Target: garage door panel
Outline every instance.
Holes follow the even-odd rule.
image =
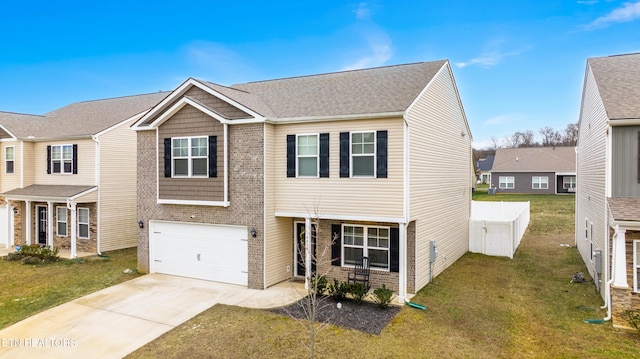
[[[247,231],[246,227],[154,221],[150,227],[151,271],[161,273],[244,285],[248,284],[248,243],[246,239]]]

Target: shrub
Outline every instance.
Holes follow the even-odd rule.
[[[632,310],[627,310],[623,313],[622,318],[626,321],[634,328],[639,331],[640,331],[640,312],[630,311]]]
[[[24,256],[18,252],[17,251],[15,252],[8,253],[8,255],[4,258],[8,261],[16,261],[22,259]]]
[[[389,290],[383,283],[382,287],[375,289],[373,293],[374,295],[374,301],[382,308],[387,308],[391,302],[393,296],[393,292],[390,288]]]
[[[328,293],[334,300],[338,301],[345,300],[346,296],[350,291],[351,285],[346,282],[341,282],[335,279],[334,278],[334,282],[328,286]]]
[[[362,303],[364,298],[367,293],[367,289],[364,284],[359,282],[354,282],[356,283],[351,284],[349,290],[349,292],[353,298],[357,303]]]
[[[40,259],[41,261],[52,262],[60,260],[58,254],[60,248],[52,248],[48,246],[30,245],[31,246],[23,246],[20,250],[19,254],[23,257],[34,257]]]
[[[315,288],[316,292],[316,294],[320,294],[321,295],[326,291],[328,282],[325,276],[323,275],[319,275],[321,276],[312,276],[310,282],[311,286],[310,287],[311,289]]]

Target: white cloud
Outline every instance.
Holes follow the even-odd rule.
[[[628,2],[623,4],[623,6],[615,9],[606,15],[598,18],[589,24],[584,27],[588,30],[598,29],[603,28],[616,23],[620,23],[633,21],[640,18],[640,1],[635,2]]]
[[[475,65],[479,65],[483,67],[491,67],[499,64],[507,57],[519,55],[527,51],[531,48],[530,46],[524,47],[518,50],[509,51],[505,51],[502,49],[503,45],[507,40],[502,38],[498,38],[490,41],[485,45],[485,51],[478,56],[467,61],[457,62],[455,64],[457,68],[462,68]]]
[[[390,36],[380,29],[376,27],[369,26],[361,31],[364,42],[364,46],[354,51],[356,59],[348,61],[350,62],[341,68],[342,71],[361,69],[380,66],[384,65],[393,55],[393,45]]]
[[[364,2],[360,2],[353,11],[353,12],[358,20],[366,19],[370,18],[373,12],[371,8],[368,4]]]

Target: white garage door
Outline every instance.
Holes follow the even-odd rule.
[[[155,221],[150,221],[150,272],[160,273],[244,285],[248,285],[248,252],[247,227]]]
[[[9,231],[13,229],[8,219],[8,214],[6,206],[2,206],[4,207],[0,207],[0,245],[6,246],[9,242]]]

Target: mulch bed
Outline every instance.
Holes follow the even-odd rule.
[[[346,299],[340,302],[342,308],[338,308],[338,302],[329,297],[322,297],[322,299],[318,298],[319,302],[317,316],[317,321],[354,329],[371,334],[379,335],[384,328],[397,314],[401,309],[401,307],[392,305],[384,309],[374,303],[368,302],[356,303],[354,300]],[[280,314],[302,319],[306,318],[303,306],[304,298],[297,302],[285,307],[270,309],[270,311]]]

